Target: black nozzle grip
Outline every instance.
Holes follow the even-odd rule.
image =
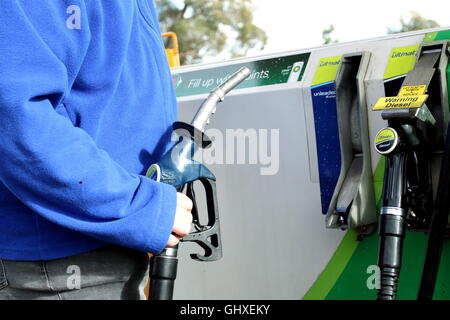
[[[192,212],[195,231],[186,236],[181,240],[184,242],[195,242],[204,250],[204,254],[191,254],[192,259],[200,261],[216,261],[223,257],[222,251],[220,227],[216,190],[216,184],[215,180],[207,178],[200,178],[198,181],[202,184],[205,190],[208,220],[206,225],[202,225],[199,218],[193,182],[187,184],[186,194],[193,202],[193,207]]]

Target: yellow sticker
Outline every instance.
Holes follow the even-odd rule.
[[[324,58],[320,60],[319,65],[316,71],[315,75],[311,84],[313,86],[326,83],[335,80],[336,75],[341,61],[341,56],[334,57]]]
[[[414,68],[416,57],[419,47],[419,45],[415,45],[413,46],[404,47],[400,48],[396,48],[391,51],[390,59],[389,59],[384,76],[385,80],[397,77],[406,74]]]
[[[381,130],[377,135],[375,140],[375,144],[379,144],[386,141],[395,140],[396,138],[395,134],[391,129],[388,128]]]
[[[427,85],[418,85],[416,86],[403,86],[398,94],[398,96],[417,96],[424,95],[426,91],[427,87]]]
[[[400,97],[402,96],[392,97],[386,97],[380,98],[373,108],[374,111],[379,110],[401,109],[420,108],[424,104],[428,97],[428,95],[418,95],[416,96],[408,96]]]

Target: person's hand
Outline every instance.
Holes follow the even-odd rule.
[[[183,237],[190,233],[192,221],[193,218],[191,212],[193,205],[192,200],[182,193],[177,193],[177,205],[174,223],[173,229],[166,246],[171,247],[177,245],[182,237]]]

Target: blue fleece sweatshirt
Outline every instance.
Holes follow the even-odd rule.
[[[159,252],[164,248],[172,229],[176,205],[176,192],[173,187],[153,181],[143,175],[148,166],[157,161],[168,148],[170,141],[170,126],[177,117],[174,91],[155,10],[152,0],[0,0],[0,258],[12,260],[47,260],[81,253],[110,243],[150,252]]]

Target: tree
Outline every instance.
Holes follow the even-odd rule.
[[[410,11],[411,16],[409,21],[405,22],[403,16],[400,18],[401,28],[399,29],[388,28],[388,34],[392,34],[396,33],[412,31],[426,29],[430,28],[439,27],[440,25],[434,20],[427,19],[423,17],[418,13],[414,11]]]
[[[330,25],[329,28],[322,31],[322,37],[325,45],[326,44],[337,43],[338,41],[339,40],[334,40],[331,38],[331,34],[335,29],[333,25]]]
[[[180,56],[181,64],[199,63],[205,55],[213,56],[221,54],[225,49],[229,52],[229,57],[244,56],[251,48],[263,49],[267,41],[267,34],[253,23],[253,11],[252,0],[154,0],[159,12],[159,18],[162,30],[175,32],[179,38]]]

